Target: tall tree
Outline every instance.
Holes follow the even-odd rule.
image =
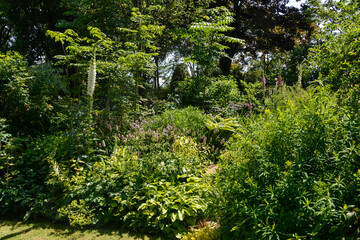
[[[63,28],[70,28],[79,33],[80,34],[87,34],[87,26],[92,26],[98,28],[108,36],[111,37],[115,35],[117,31],[117,27],[124,27],[130,24],[131,13],[131,9],[135,7],[131,1],[127,0],[63,0],[66,11],[66,15],[69,16],[67,19],[63,19],[57,24]]]
[[[10,21],[5,17],[3,12],[0,12],[0,44],[1,48],[0,51],[5,52],[9,49],[12,33],[12,25]],[[0,8],[1,10],[1,6],[0,4]]]
[[[359,9],[360,5],[359,1],[353,0],[344,0],[334,1],[330,0],[322,4],[317,1],[313,1],[313,5],[316,5],[315,15],[322,27],[317,30],[314,36],[315,42],[317,43],[314,47],[310,49],[310,55],[307,62],[304,74],[313,77],[317,75],[313,74],[320,72],[320,80],[330,85],[334,91],[340,88],[348,88],[355,84],[360,84],[360,14]]]
[[[292,6],[287,6],[289,0],[260,0],[256,1],[252,0],[216,0],[214,5],[221,6],[226,6],[234,15],[235,20],[232,25],[233,30],[228,32],[230,36],[245,40],[245,45],[233,44],[228,45],[227,53],[229,57],[223,57],[220,61],[220,68],[224,74],[230,74],[231,59],[235,54],[240,52],[245,53],[250,53],[254,54],[259,51],[270,52],[286,50],[290,50],[300,41],[306,41],[307,37],[313,32],[313,25],[306,16],[305,12],[308,6],[304,5],[299,9]]]
[[[198,17],[202,14],[202,9],[207,8],[212,0],[90,0],[75,0],[71,1],[66,1],[67,13],[72,18],[68,21],[61,21],[59,25],[64,27],[73,29],[77,32],[82,33],[86,33],[86,26],[94,26],[100,29],[110,37],[119,41],[125,42],[129,40],[117,31],[118,28],[130,28],[134,23],[132,20],[132,9],[137,8],[143,14],[152,17],[152,24],[160,26],[164,26],[163,34],[155,39],[153,39],[153,44],[158,47],[157,54],[153,59],[156,65],[155,72],[155,77],[153,84],[155,88],[159,88],[159,63],[166,58],[168,53],[182,48],[182,39],[177,37],[186,29],[188,29],[191,23],[196,21]]]
[[[11,0],[0,1],[0,8],[2,11],[0,26],[2,31],[5,35],[1,37],[0,41],[5,42],[5,44],[1,46],[0,51],[5,51],[9,49],[17,51],[24,55],[30,64],[43,59],[49,59],[58,49],[51,39],[46,38],[46,32],[48,29],[57,30],[56,25],[59,20],[64,18],[64,10],[62,2],[50,0],[27,0],[25,1]]]

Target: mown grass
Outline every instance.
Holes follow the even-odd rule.
[[[93,239],[100,240],[133,240],[137,239],[142,240],[160,240],[160,237],[154,237],[136,233],[131,233],[127,231],[120,229],[111,228],[93,229],[75,229],[63,224],[55,224],[46,222],[42,222],[24,223],[17,221],[0,220],[0,240],[55,240],[60,239],[65,240],[89,240]]]

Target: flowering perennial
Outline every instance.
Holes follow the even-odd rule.
[[[94,89],[95,89],[96,71],[96,57],[94,56],[91,61],[89,68],[88,77],[87,93],[89,96],[93,96]]]
[[[266,79],[264,75],[263,74],[262,81],[262,85],[263,97],[265,97],[265,91]]]
[[[279,75],[277,83],[277,90],[282,84],[282,79],[281,75]]]

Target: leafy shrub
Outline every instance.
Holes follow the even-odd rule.
[[[188,105],[197,106],[210,111],[214,111],[218,113],[226,113],[227,106],[232,102],[238,102],[240,99],[240,93],[237,86],[235,79],[232,77],[220,76],[216,78],[197,77],[189,78],[184,81],[179,83],[179,89],[178,89],[180,98],[183,105],[188,106]]]
[[[354,124],[349,127],[349,118],[346,109],[340,107],[337,103],[338,99],[323,88],[305,90],[285,91],[273,101],[273,107],[269,107],[263,115],[247,118],[241,123],[241,130],[228,145],[221,157],[221,173],[217,177],[218,186],[222,193],[221,208],[221,224],[224,237],[231,239],[261,239],[308,238],[323,239],[328,238],[330,233],[332,238],[349,236],[354,230],[346,218],[346,213],[350,211],[348,206],[352,205],[359,206],[358,195],[355,185],[356,180],[354,175],[359,167],[359,144],[352,132],[358,132],[358,125]]]
[[[89,212],[89,207],[85,206],[85,201],[80,199],[79,204],[77,200],[73,200],[68,206],[58,209],[59,215],[60,218],[66,216],[69,220],[70,226],[76,227],[80,227],[88,225],[91,225],[93,222],[92,218],[94,217],[94,213],[93,215],[90,210]]]
[[[240,81],[243,87],[246,94],[242,96],[242,102],[246,103],[246,106],[244,110],[250,114],[254,112],[254,113],[258,113],[263,111],[264,106],[261,93],[262,83],[260,82],[251,83],[251,82],[248,83],[244,81]]]
[[[11,144],[7,143],[7,148],[11,149],[13,161],[5,163],[3,170],[6,176],[2,175],[0,199],[1,206],[0,209],[0,215],[4,216],[12,214],[26,219],[32,216],[43,216],[53,218],[56,214],[56,210],[62,203],[61,201],[64,189],[66,188],[66,179],[70,178],[77,173],[84,164],[80,164],[80,157],[83,151],[76,142],[76,137],[70,134],[62,133],[64,134],[52,135],[36,139],[31,142],[17,139],[12,139]],[[6,164],[11,165],[8,169]]]
[[[29,88],[29,95],[31,98],[31,108],[27,120],[31,125],[30,127],[37,130],[41,129],[45,133],[49,133],[50,130],[57,129],[64,130],[62,113],[66,112],[67,103],[65,103],[64,96],[67,91],[65,86],[64,79],[60,76],[60,72],[48,63],[44,63],[39,65],[31,67],[29,71],[30,78],[27,84]]]
[[[214,80],[210,86],[208,86],[208,93],[213,104],[212,108],[214,108],[218,109],[218,111],[222,112],[222,109],[227,108],[230,102],[239,102],[240,100],[241,93],[239,92],[237,84],[235,79],[231,76],[220,76],[215,79]]]
[[[191,158],[169,152],[151,153],[141,157],[129,147],[118,147],[110,159],[95,163],[91,169],[81,171],[66,184],[67,188],[64,202],[66,206],[70,206],[72,201],[83,199],[88,212],[95,215],[92,219],[93,223],[103,224],[110,221],[114,223],[124,221],[130,226],[139,230],[166,234],[170,237],[180,232],[185,231],[187,227],[195,223],[196,219],[203,214],[207,206],[205,201],[208,189],[208,185],[200,178],[202,173],[200,159],[195,156]],[[74,215],[67,214],[67,207],[58,211],[68,217],[71,222]],[[82,212],[75,211],[75,214],[82,214]],[[86,220],[83,224],[89,224]],[[82,222],[76,222],[79,226]]]
[[[53,123],[59,124],[60,106],[62,104],[61,97],[65,91],[59,72],[54,70],[49,64],[44,64],[29,68],[21,55],[15,52],[8,52],[5,54],[0,54],[0,116],[5,118],[9,121],[10,127],[9,131],[15,135],[24,136],[30,135],[34,137],[40,133],[44,134],[49,132]],[[59,111],[57,114],[55,110]]]
[[[27,72],[27,63],[23,59],[21,55],[15,52],[8,52],[5,54],[0,54],[0,113],[1,117],[7,118],[9,122],[15,125],[13,128],[16,126],[16,130],[18,130],[19,126],[24,124],[25,118],[21,115],[24,113],[30,108],[29,90],[26,81],[28,80],[29,76]],[[23,125],[22,130],[24,130]]]
[[[2,184],[6,185],[9,180],[10,178],[11,180],[11,175],[10,168],[11,170],[13,163],[14,165],[14,157],[12,153],[12,147],[13,149],[11,134],[6,131],[6,127],[7,127],[5,119],[0,119],[0,167],[2,179],[1,180]]]
[[[160,115],[158,115],[148,121],[146,119],[141,125],[146,129],[157,129],[164,128],[164,126],[169,126],[176,127],[177,130],[184,132],[189,132],[189,134],[196,133],[200,136],[207,134],[207,129],[205,125],[206,116],[204,112],[194,107],[189,106],[189,107],[181,109],[167,110]]]
[[[129,132],[123,134],[115,133],[112,139],[114,146],[111,157],[95,158],[89,169],[86,161],[78,161],[75,174],[71,175],[61,174],[63,168],[59,166],[60,174],[54,174],[49,183],[58,184],[63,187],[65,194],[60,197],[61,206],[58,212],[59,216],[68,218],[71,223],[76,225],[89,224],[103,224],[108,222],[117,223],[124,222],[128,225],[138,230],[165,234],[171,238],[180,233],[186,231],[189,226],[195,224],[196,220],[205,214],[208,204],[206,200],[211,192],[210,187],[203,176],[207,162],[206,156],[211,149],[208,142],[204,141],[201,131],[206,131],[204,114],[200,111],[192,108],[175,111],[166,110],[162,115],[138,121],[131,125]],[[88,216],[78,207],[80,199],[85,201],[80,205],[87,209]],[[109,134],[104,132],[104,137],[109,136],[113,130],[109,130]],[[75,218],[79,214],[81,221],[76,222]]]
[[[221,151],[218,151],[223,149],[226,143],[238,130],[240,126],[238,122],[235,118],[223,118],[219,116],[215,116],[210,118],[210,117],[206,119],[206,125],[209,130],[208,135],[209,142],[212,144],[212,148],[216,149],[213,155],[215,159],[216,160],[220,152]]]
[[[178,64],[177,64],[172,75],[170,82],[170,89],[171,93],[173,93],[177,87],[180,81],[181,82],[185,80],[185,79],[190,77],[190,74],[188,70],[188,66],[184,63],[180,63]]]
[[[24,150],[23,146],[25,142],[15,138],[6,144],[8,149],[11,149],[11,159],[8,158],[4,169],[3,167],[5,175],[1,174],[0,197],[0,216],[13,216],[22,217],[26,220],[32,215],[36,216],[43,215],[48,216],[47,212],[51,215],[48,203],[49,199],[47,188],[45,183],[49,169],[49,165],[46,160],[41,158],[34,149],[40,145],[38,142],[30,143],[30,150]],[[23,152],[22,156],[19,152]],[[2,161],[1,165],[4,166]]]
[[[186,182],[181,182],[173,185],[172,183],[160,181],[149,184],[143,189],[147,191],[143,193],[146,197],[136,202],[130,201],[129,204],[137,204],[124,217],[125,222],[128,222],[130,226],[140,229],[145,227],[149,231],[159,233],[164,233],[168,236],[179,236],[179,234],[187,230],[187,227],[195,224],[196,220],[202,217],[207,207],[206,196],[207,198],[208,185],[202,179],[194,177],[186,178]],[[123,204],[124,199],[115,199]]]
[[[77,151],[83,154],[79,154],[81,161],[85,161],[88,157],[92,158],[107,155],[108,157],[112,153],[114,146],[123,144],[134,147],[138,151],[146,149],[147,152],[156,150],[151,148],[155,146],[164,150],[169,150],[169,146],[173,143],[175,136],[189,136],[202,142],[202,138],[206,135],[208,130],[205,125],[206,115],[201,111],[193,107],[189,107],[184,109],[166,110],[161,115],[156,115],[146,118],[142,118],[128,125],[113,117],[105,118],[97,114],[94,118],[92,129],[80,128],[72,133],[76,138]],[[155,145],[147,144],[148,138],[152,139],[151,142]]]
[[[315,32],[314,39],[321,39],[322,41],[310,49],[309,57],[306,61],[307,65],[304,71],[305,75],[315,75],[320,72],[319,80],[330,85],[332,89],[337,90],[343,88],[349,88],[354,84],[359,84],[360,74],[360,65],[358,60],[360,45],[358,39],[360,35],[360,15],[358,11],[359,5],[351,0],[346,0],[339,2],[325,3],[319,6],[317,10],[322,19],[322,28]],[[332,10],[336,7],[337,11]]]

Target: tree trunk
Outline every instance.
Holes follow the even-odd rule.
[[[160,88],[159,81],[159,57],[157,56],[155,56],[155,62],[156,66],[155,71],[154,88],[156,90],[158,90]]]
[[[231,59],[228,57],[222,57],[221,59],[220,57],[219,65],[221,66],[219,66],[223,75],[228,75],[230,74],[231,66]]]
[[[230,44],[229,48],[225,51],[227,55],[226,57],[221,57],[219,61],[219,66],[221,70],[223,75],[230,75],[232,59],[234,56],[237,50],[237,46],[235,46],[232,44]]]

